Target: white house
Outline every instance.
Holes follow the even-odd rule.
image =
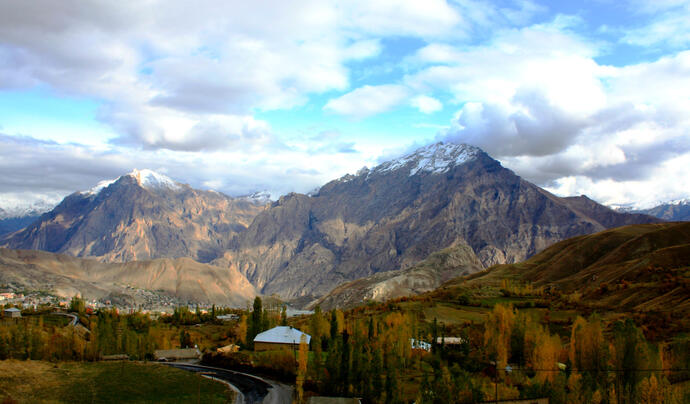
[[[306,336],[306,343],[309,344],[311,336],[300,331],[300,330],[287,326],[278,326],[258,334],[254,339],[254,351],[260,351],[286,349],[289,350],[298,349],[301,341],[302,335]]]

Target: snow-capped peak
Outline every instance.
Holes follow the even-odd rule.
[[[147,189],[170,189],[175,190],[180,188],[180,185],[167,176],[148,169],[143,169],[141,170],[135,169],[127,175],[135,178],[140,186]]]
[[[180,185],[168,177],[154,171],[147,169],[137,170],[139,169],[135,169],[131,172],[118,178],[114,179],[100,181],[97,185],[86,191],[79,192],[82,194],[87,195],[97,195],[104,189],[124,177],[133,177],[141,187],[148,189],[169,189],[176,190],[180,188]]]
[[[251,194],[241,197],[251,202],[259,204],[265,204],[270,202],[276,200],[273,193],[267,190],[255,192]]]
[[[118,180],[117,179],[113,179],[111,180],[105,180],[101,181],[95,186],[88,190],[89,191],[82,192],[82,194],[92,195],[96,195],[113,183]]]
[[[49,211],[55,207],[59,201],[59,199],[49,198],[41,198],[29,201],[11,196],[0,197],[0,220],[11,218],[19,218],[27,216],[36,216]]]
[[[475,159],[480,150],[479,148],[465,144],[459,144],[438,142],[418,149],[412,153],[395,160],[386,162],[376,167],[373,172],[386,172],[396,170],[403,167],[410,167],[410,176],[423,172],[429,172],[433,174],[438,174],[446,172],[454,167]]]

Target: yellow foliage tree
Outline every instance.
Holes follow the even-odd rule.
[[[234,333],[238,336],[240,343],[241,341],[244,345],[245,344],[247,343],[246,339],[247,333],[247,317],[246,315],[242,315],[236,327],[236,333]]]
[[[552,336],[545,328],[532,322],[528,322],[528,325],[525,331],[525,353],[528,367],[535,369],[542,370],[536,372],[536,376],[539,381],[543,382],[547,380],[553,382],[555,376],[558,369],[557,364],[561,349],[561,343],[560,338],[556,335]]]
[[[572,366],[577,370],[588,369],[602,369],[605,364],[605,356],[607,343],[604,339],[602,326],[600,321],[597,317],[593,317],[588,321],[583,318],[578,316],[572,327],[570,344],[569,355]]]
[[[648,378],[643,380],[640,384],[639,391],[639,398],[641,404],[662,404],[664,401],[664,392],[657,379],[654,375],[653,375]]]
[[[308,353],[309,348],[307,343],[305,334],[302,334],[300,340],[299,352],[298,357],[298,365],[296,381],[297,398],[297,402],[300,404],[304,402],[304,395],[303,386],[306,376],[307,371]]]
[[[511,305],[497,304],[489,315],[485,325],[484,344],[487,349],[488,354],[495,359],[497,367],[502,368],[507,364],[510,353],[510,341],[512,329],[515,321],[516,313]]]

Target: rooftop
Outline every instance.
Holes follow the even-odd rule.
[[[301,336],[305,335],[307,344],[310,342],[311,336],[300,331],[300,330],[287,326],[278,326],[259,334],[254,338],[254,342],[280,343],[291,344],[299,344],[301,340]]]

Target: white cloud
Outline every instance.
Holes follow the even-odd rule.
[[[688,197],[688,190],[671,184],[685,182],[667,164],[690,151],[690,53],[686,51],[663,57],[653,62],[620,67],[600,65],[594,60],[600,51],[599,44],[588,41],[571,32],[568,27],[578,22],[562,19],[554,23],[498,32],[493,40],[480,46],[470,47],[433,43],[419,50],[411,62],[419,66],[419,70],[406,76],[404,83],[415,90],[449,91],[460,107],[449,129],[440,131],[441,138],[478,145],[526,178],[561,194],[586,193],[605,202],[618,203],[645,201],[649,199],[647,192],[654,189],[655,201],[667,196]]]
[[[404,86],[398,85],[386,85],[374,86],[366,85],[346,94],[328,101],[323,110],[325,110],[348,116],[357,119],[361,119],[369,116],[388,111],[402,103],[408,94],[408,90]]]
[[[443,108],[443,104],[435,98],[429,96],[423,95],[415,97],[411,100],[411,105],[416,108],[422,113],[429,114],[440,110]]]
[[[116,178],[137,168],[149,168],[164,173],[174,179],[200,189],[213,189],[233,196],[246,195],[259,190],[268,190],[276,196],[292,192],[306,192],[348,172],[354,172],[362,166],[374,162],[378,151],[359,152],[344,144],[337,136],[333,138],[323,137],[320,150],[292,145],[283,145],[279,152],[269,147],[262,147],[249,152],[244,148],[238,147],[216,152],[208,151],[202,154],[168,150],[144,150],[133,153],[130,149],[117,147],[106,150],[78,144],[61,144],[24,137],[9,136],[0,134],[0,208],[2,203],[21,204],[16,201],[26,197],[25,203],[42,200],[54,203],[72,192],[89,189],[102,180]]]

